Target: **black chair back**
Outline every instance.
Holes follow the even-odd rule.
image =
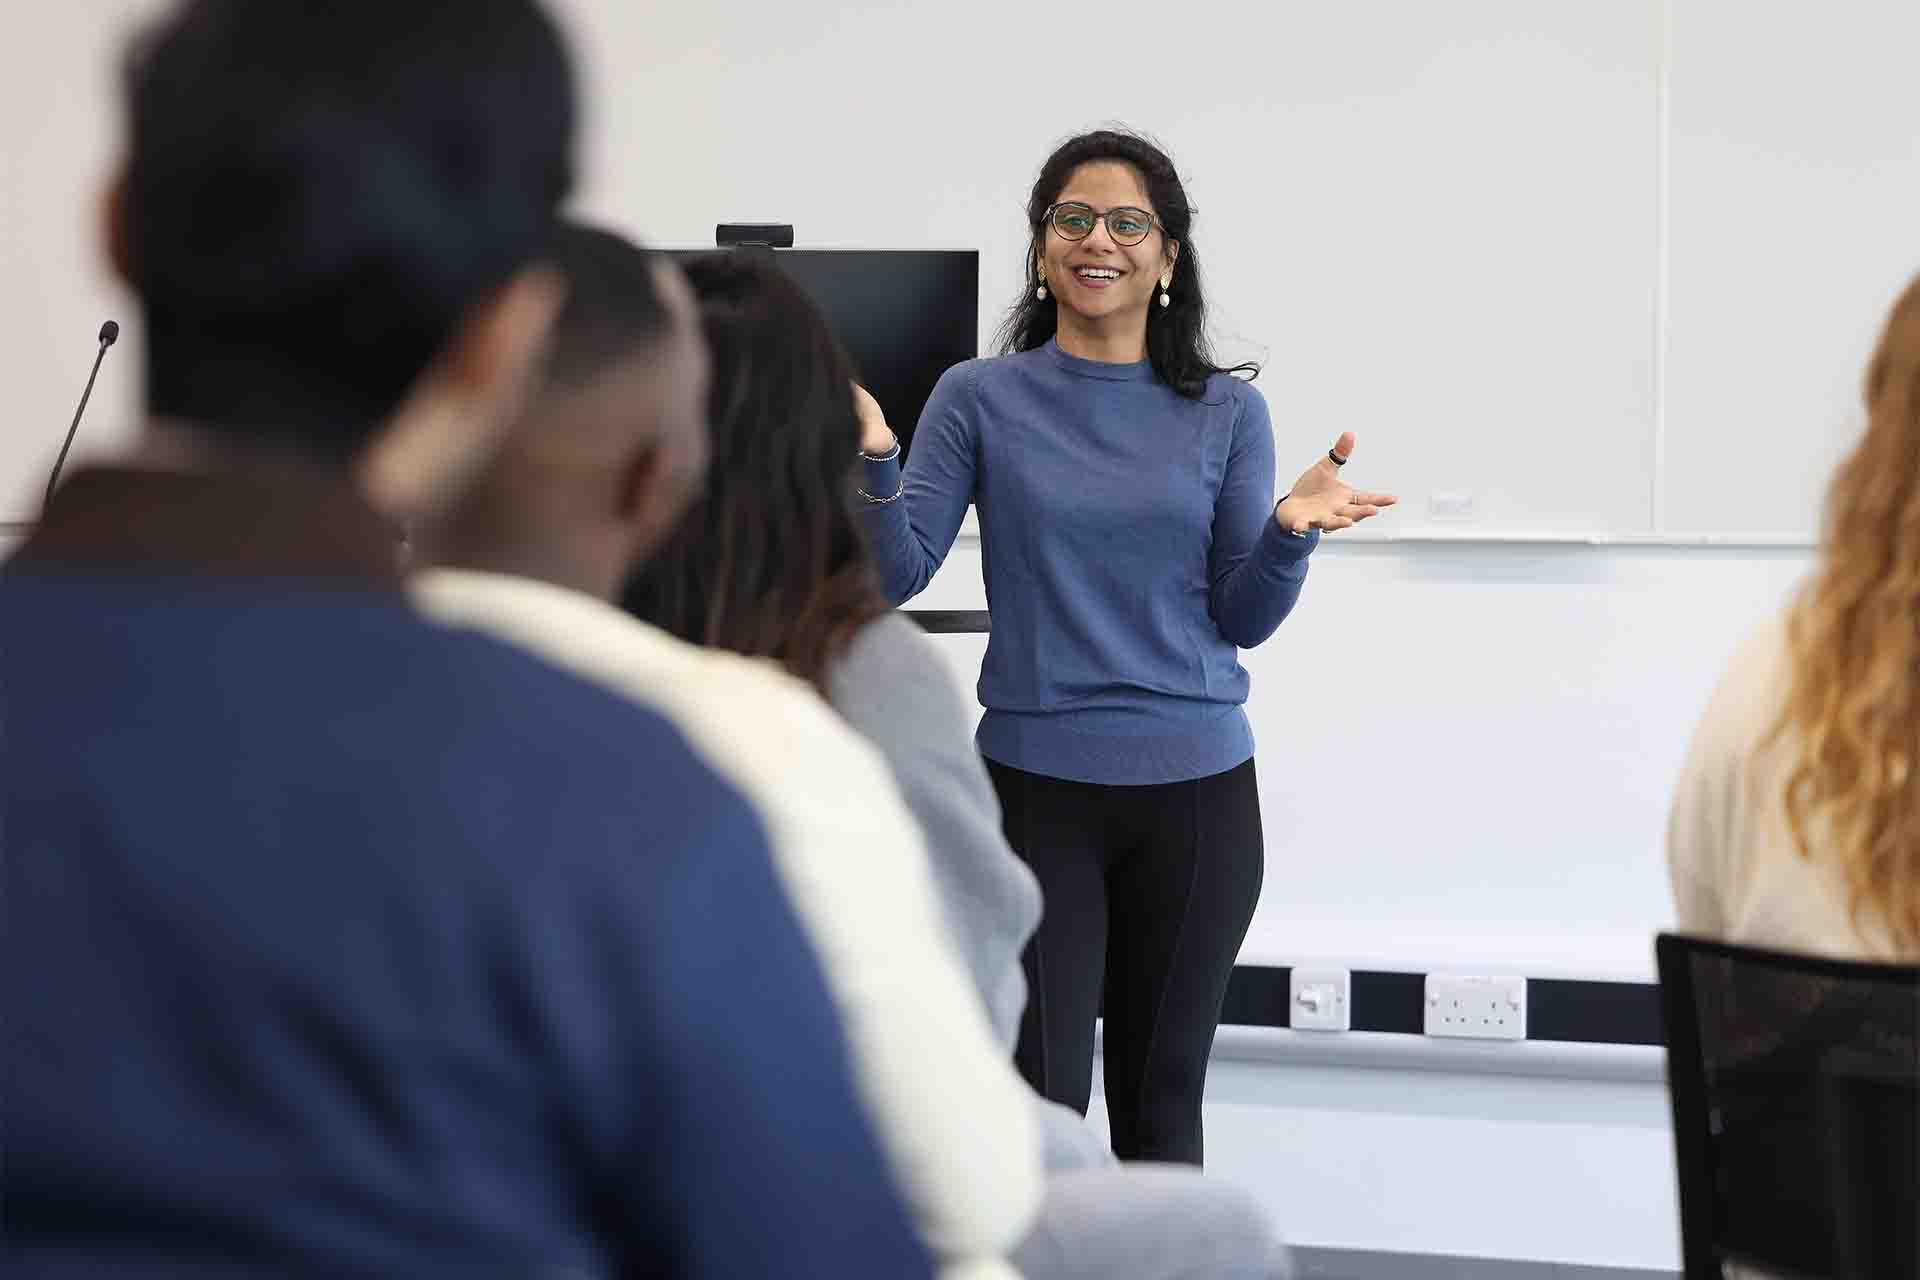
[[[1780,1276],[1844,1280],[1913,1280],[1920,1275],[1920,967],[1820,959],[1663,933],[1657,944],[1679,1179],[1686,1280],[1720,1280],[1724,1261]]]

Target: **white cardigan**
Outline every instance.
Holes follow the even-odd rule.
[[[516,576],[437,569],[415,579],[414,598],[424,613],[443,623],[485,631],[649,706],[674,723],[713,769],[740,790],[760,814],[788,893],[818,952],[848,1035],[858,1086],[921,1233],[950,1279],[1013,1275],[1001,1258],[1021,1239],[1036,1214],[1042,1187],[1039,1139],[1026,1087],[994,1040],[985,1010],[945,931],[921,834],[906,809],[885,761],[805,684],[772,663],[686,644],[603,601],[570,589]]]

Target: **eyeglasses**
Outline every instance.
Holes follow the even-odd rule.
[[[1108,235],[1116,244],[1129,247],[1139,244],[1153,231],[1157,221],[1154,215],[1144,210],[1122,206],[1098,213],[1089,205],[1078,201],[1058,203],[1050,206],[1043,215],[1043,222],[1049,223],[1057,234],[1067,241],[1079,241],[1090,235],[1098,222],[1105,220]]]

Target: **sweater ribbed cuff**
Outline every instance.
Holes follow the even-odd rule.
[[[882,461],[861,454],[859,490],[873,498],[859,500],[862,505],[871,505],[877,499],[889,499],[901,491],[902,471],[897,451]]]
[[[1320,541],[1321,530],[1311,529],[1304,535],[1298,535],[1285,528],[1275,517],[1270,515],[1257,548],[1258,555],[1265,560],[1286,563],[1295,562],[1311,554]]]

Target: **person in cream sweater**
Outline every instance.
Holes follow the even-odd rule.
[[[1004,1255],[1026,1234],[1042,1194],[1039,1138],[1024,1084],[996,1042],[985,1009],[943,927],[924,844],[884,761],[809,688],[768,663],[696,648],[640,622],[610,603],[633,560],[672,526],[704,464],[705,354],[690,298],[674,267],[605,232],[571,226],[555,252],[570,285],[546,379],[499,459],[460,510],[421,537],[430,567],[413,580],[416,605],[439,622],[485,631],[644,703],[664,715],[760,815],[789,895],[816,948],[845,1027],[858,1086],[923,1238],[952,1280],[1012,1276]]]
[[[1704,714],[1674,796],[1669,828],[1669,860],[1680,928],[1750,945],[1842,957],[1913,963],[1920,958],[1920,801],[1915,792],[1916,723],[1920,723],[1920,629],[1913,610],[1920,583],[1912,530],[1920,524],[1920,475],[1911,462],[1920,451],[1920,279],[1897,300],[1865,377],[1866,431],[1832,479],[1819,566],[1784,614],[1762,626],[1737,652]]]

